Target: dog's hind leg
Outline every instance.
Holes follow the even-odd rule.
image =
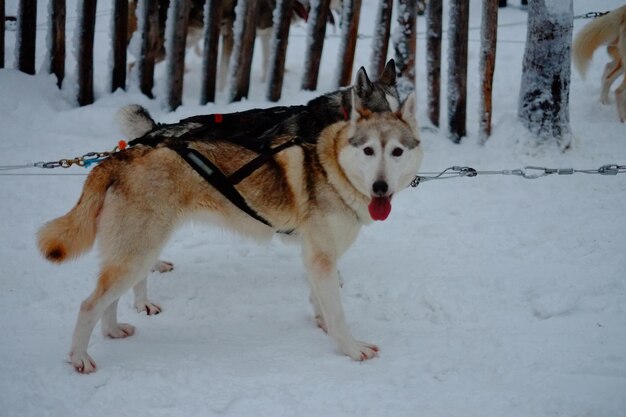
[[[128,337],[134,335],[135,327],[126,323],[119,323],[117,320],[117,308],[119,300],[118,298],[107,307],[102,316],[101,324],[103,336],[113,338],[115,339]]]
[[[160,306],[154,303],[148,299],[147,294],[147,277],[140,281],[133,287],[134,297],[134,305],[138,312],[145,312],[149,315],[155,315],[161,313],[162,310]]]
[[[147,277],[133,287],[134,299],[134,305],[139,313],[145,312],[149,315],[156,315],[162,312],[161,307],[148,299],[147,292]],[[151,269],[151,272],[155,272],[164,273],[172,271],[174,268],[174,264],[167,261],[157,260]]]
[[[88,343],[96,323],[102,318],[102,332],[108,336],[115,337],[126,337],[132,334],[134,329],[131,325],[117,323],[117,303],[120,296],[144,279],[160,253],[172,230],[174,212],[166,206],[160,206],[158,215],[147,210],[145,206],[113,192],[107,195],[107,199],[99,215],[98,232],[99,246],[102,259],[101,270],[95,289],[81,305],[75,329],[70,352],[70,361],[78,372],[87,373],[95,371],[96,365],[87,352]]]
[[[87,354],[87,347],[94,328],[98,320],[104,316],[103,325],[103,333],[111,333],[116,336],[127,332],[128,337],[134,330],[129,325],[119,326],[116,319],[117,301],[121,295],[129,289],[134,283],[132,279],[133,272],[120,264],[115,265],[105,264],[101,271],[96,288],[92,293],[81,305],[74,332],[70,354],[70,360],[75,369],[81,373],[90,373],[96,370],[96,365],[92,358]]]

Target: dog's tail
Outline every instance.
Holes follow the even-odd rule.
[[[596,49],[602,45],[610,43],[614,39],[618,37],[622,18],[621,18],[619,9],[608,14],[595,19],[585,26],[575,37],[572,47],[572,55],[574,66],[583,78],[585,77],[589,64]]]
[[[134,104],[133,105],[129,105],[120,109],[117,114],[117,118],[120,124],[123,133],[128,139],[138,138],[155,129],[157,125],[146,109],[140,105]]]
[[[43,256],[52,262],[59,263],[77,257],[92,247],[95,240],[97,228],[97,218],[104,203],[106,192],[113,182],[113,175],[118,161],[109,159],[94,168],[86,180],[82,193],[78,202],[67,214],[49,222],[40,228],[37,236],[39,248]]]

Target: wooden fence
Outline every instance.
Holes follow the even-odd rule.
[[[140,39],[140,55],[136,65],[140,90],[149,97],[154,97],[154,69],[159,51],[163,49],[163,15],[169,10],[168,30],[173,34],[165,60],[167,78],[164,101],[171,111],[182,104],[185,46],[190,4],[199,1],[204,10],[201,105],[215,100],[219,41],[224,1],[218,0],[137,0],[137,8],[129,10],[129,0],[111,0],[113,4],[113,22],[111,80],[110,90],[126,89],[128,68],[126,60],[129,26],[129,13],[137,13],[137,29]],[[448,97],[448,131],[451,139],[458,142],[466,133],[467,23],[469,0],[449,0],[451,8],[448,87],[452,93]],[[432,126],[439,126],[441,79],[442,0],[429,0],[427,5],[426,26],[426,48],[428,115]],[[239,0],[238,10],[245,21],[244,29],[235,34],[235,50],[231,61],[236,65],[229,81],[230,101],[236,101],[247,96],[250,79],[250,69],[255,37],[255,20],[260,0]],[[96,0],[80,0],[77,65],[77,100],[80,106],[93,103],[93,47],[96,18]],[[414,89],[415,81],[417,7],[414,0],[397,0],[399,36],[394,36],[394,48],[400,86]],[[490,133],[491,115],[491,88],[495,58],[495,32],[498,0],[483,0],[483,44],[481,48],[481,119],[480,132],[485,139]],[[281,94],[290,23],[295,0],[277,0],[271,43],[272,55],[269,60],[267,91],[268,101],[279,101]],[[330,0],[319,0],[309,12],[307,48],[301,86],[305,90],[316,90],[329,10]],[[344,86],[350,83],[358,34],[361,0],[344,0],[343,5],[340,53],[336,73],[336,86]],[[60,88],[65,78],[65,59],[66,49],[65,26],[66,17],[65,0],[53,0],[48,18],[50,41],[46,69],[57,77],[57,82]],[[30,74],[35,74],[36,0],[20,0],[17,37],[16,68]],[[380,73],[387,57],[394,0],[380,0],[372,44],[373,51],[370,66],[373,78]],[[0,0],[0,69],[4,64],[4,0]]]

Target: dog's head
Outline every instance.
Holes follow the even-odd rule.
[[[370,200],[368,207],[372,220],[386,220],[391,210],[391,201],[394,195],[408,186],[417,173],[422,157],[422,153],[419,143],[415,110],[415,96],[412,92],[402,104],[397,103],[394,111],[373,112],[363,104],[359,91],[359,83],[369,82],[363,70],[365,78],[358,79],[353,92],[353,104],[347,132],[347,140],[339,152],[339,163],[351,184]],[[392,104],[387,96],[387,103]]]

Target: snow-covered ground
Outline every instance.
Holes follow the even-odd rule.
[[[398,195],[390,219],[366,228],[339,266],[345,283],[342,293],[347,318],[356,337],[379,344],[381,356],[360,364],[340,355],[330,339],[314,325],[298,249],[277,240],[262,246],[204,225],[191,225],[177,232],[162,256],[176,264],[174,272],[150,276],[149,293],[165,310],[154,318],[135,312],[130,294],[119,305],[120,320],[138,326],[136,335],[126,340],[108,340],[95,331],[89,349],[100,368],[96,374],[77,375],[66,359],[78,306],[93,288],[98,265],[96,252],[61,267],[48,264],[36,251],[34,235],[43,223],[67,211],[76,202],[84,179],[83,168],[49,171],[32,169],[10,172],[36,175],[0,176],[0,416],[454,416],[626,416],[626,176],[573,175],[530,180],[503,175],[428,182]],[[599,50],[586,81],[572,74],[571,117],[575,139],[569,152],[533,147],[515,118],[527,13],[515,7],[501,10],[494,92],[494,135],[484,147],[477,144],[480,1],[471,2],[469,63],[468,137],[456,146],[446,138],[446,131],[423,130],[424,171],[440,170],[451,165],[468,165],[485,171],[531,166],[595,168],[607,163],[626,164],[626,126],[618,122],[615,107],[599,105],[599,79],[607,55]],[[0,70],[0,166],[46,161],[111,149],[121,137],[112,117],[119,107],[136,101],[148,107],[160,121],[175,121],[186,116],[268,106],[260,79],[260,56],[255,56],[251,100],[230,106],[221,95],[219,103],[199,107],[200,57],[188,53],[184,106],[170,115],[163,111],[159,100],[149,101],[132,86],[129,92],[106,93],[110,2],[99,2],[95,63],[96,104],[79,109],[71,105],[71,87],[59,92],[52,77],[42,73],[32,78],[10,69]],[[300,92],[305,27],[292,28],[282,104],[303,103],[316,94]],[[319,91],[332,90],[339,38],[330,30],[324,51]],[[424,18],[418,18],[418,118],[425,127]],[[618,0],[575,0],[575,14],[619,7]],[[364,0],[360,34],[372,34],[377,1]],[[46,1],[39,1],[38,66],[44,62]],[[356,68],[369,65],[369,37],[362,37],[357,44]],[[68,1],[68,35],[73,33],[75,1]],[[8,31],[6,57],[11,68],[14,36]],[[73,58],[68,57],[68,85],[72,80]],[[17,1],[7,1],[7,14],[14,14]],[[163,66],[158,67],[158,82],[162,82]],[[575,31],[587,21],[577,19]]]

